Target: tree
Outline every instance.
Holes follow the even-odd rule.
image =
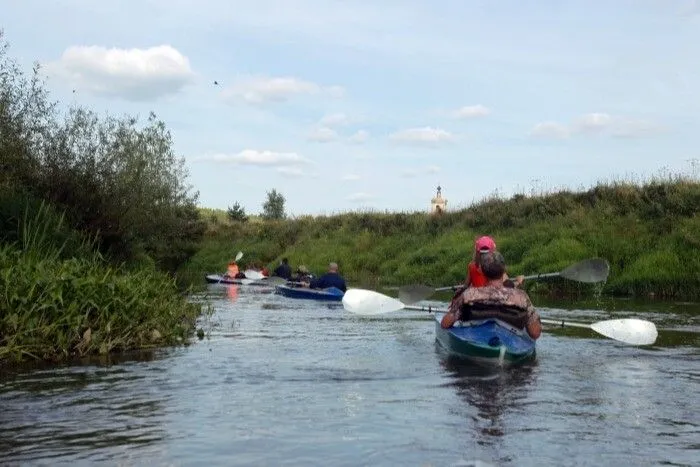
[[[72,107],[64,114],[59,114],[49,97],[36,65],[28,79],[15,61],[8,56],[8,46],[0,29],[0,187],[12,189],[50,203],[60,211],[65,211],[67,221],[75,228],[97,238],[97,247],[110,258],[119,263],[148,255],[163,269],[173,271],[194,253],[205,228],[197,209],[198,194],[189,184],[184,158],[175,153],[171,133],[153,112],[143,124],[137,118],[104,116],[82,107]]]
[[[285,197],[274,189],[270,192],[267,192],[267,201],[263,205],[263,209],[262,218],[266,220],[279,219],[283,219],[287,216],[284,209]]]
[[[248,222],[248,217],[245,213],[245,209],[236,201],[233,206],[229,207],[227,211],[228,218],[232,221],[237,222]]]

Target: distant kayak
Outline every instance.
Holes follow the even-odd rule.
[[[247,285],[264,286],[272,286],[272,284],[267,284],[266,282],[267,278],[265,278],[258,280],[243,278],[232,278],[217,274],[212,274],[204,276],[208,283],[229,284]]]
[[[338,288],[332,287],[324,289],[314,289],[303,287],[297,287],[285,285],[279,285],[275,287],[275,292],[281,295],[292,298],[307,299],[327,301],[336,301],[341,302],[344,295],[344,292]]]
[[[519,363],[534,357],[536,348],[535,340],[530,337],[525,330],[518,329],[498,319],[489,319],[476,321],[458,322],[452,327],[447,329],[442,328],[440,323],[444,313],[435,313],[436,339],[442,347],[452,354],[478,363],[491,365],[506,366]]]

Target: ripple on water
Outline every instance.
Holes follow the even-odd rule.
[[[225,287],[216,292],[214,316],[199,320],[209,336],[189,347],[157,351],[147,358],[20,371],[0,377],[0,463],[82,463],[216,465],[651,465],[663,464],[692,465],[698,460],[700,421],[695,405],[700,398],[697,336],[684,325],[682,312],[666,321],[659,310],[647,312],[661,329],[658,343],[648,348],[628,347],[587,330],[549,329],[539,341],[536,361],[505,371],[487,370],[447,357],[434,340],[433,314],[404,311],[376,317],[352,316],[337,306],[292,300],[261,291],[250,292],[241,286],[232,297]],[[635,315],[622,306],[615,313],[582,307],[571,310],[552,307],[541,310],[549,318],[588,321]],[[691,335],[683,341],[667,325]]]

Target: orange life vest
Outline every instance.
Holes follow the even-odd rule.
[[[234,278],[239,272],[239,268],[237,264],[235,263],[229,263],[227,272],[230,277]]]
[[[468,286],[477,287],[482,287],[488,284],[488,279],[473,261],[468,264],[468,276],[469,282]]]

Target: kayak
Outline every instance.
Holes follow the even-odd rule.
[[[256,280],[244,278],[235,278],[225,277],[219,274],[212,274],[204,276],[208,283],[225,284],[250,285],[257,285],[266,286],[269,285],[265,283],[265,278],[260,280]]]
[[[524,362],[535,356],[536,346],[535,340],[530,337],[525,330],[521,330],[498,319],[490,319],[461,322],[457,322],[451,328],[443,329],[440,324],[441,320],[445,313],[435,313],[436,325],[436,339],[441,346],[451,354],[482,364],[501,366],[507,366]]]
[[[343,291],[335,287],[331,287],[323,289],[312,289],[304,287],[297,287],[285,285],[278,285],[275,289],[276,293],[290,298],[309,299],[327,301],[341,301],[344,295]]]

